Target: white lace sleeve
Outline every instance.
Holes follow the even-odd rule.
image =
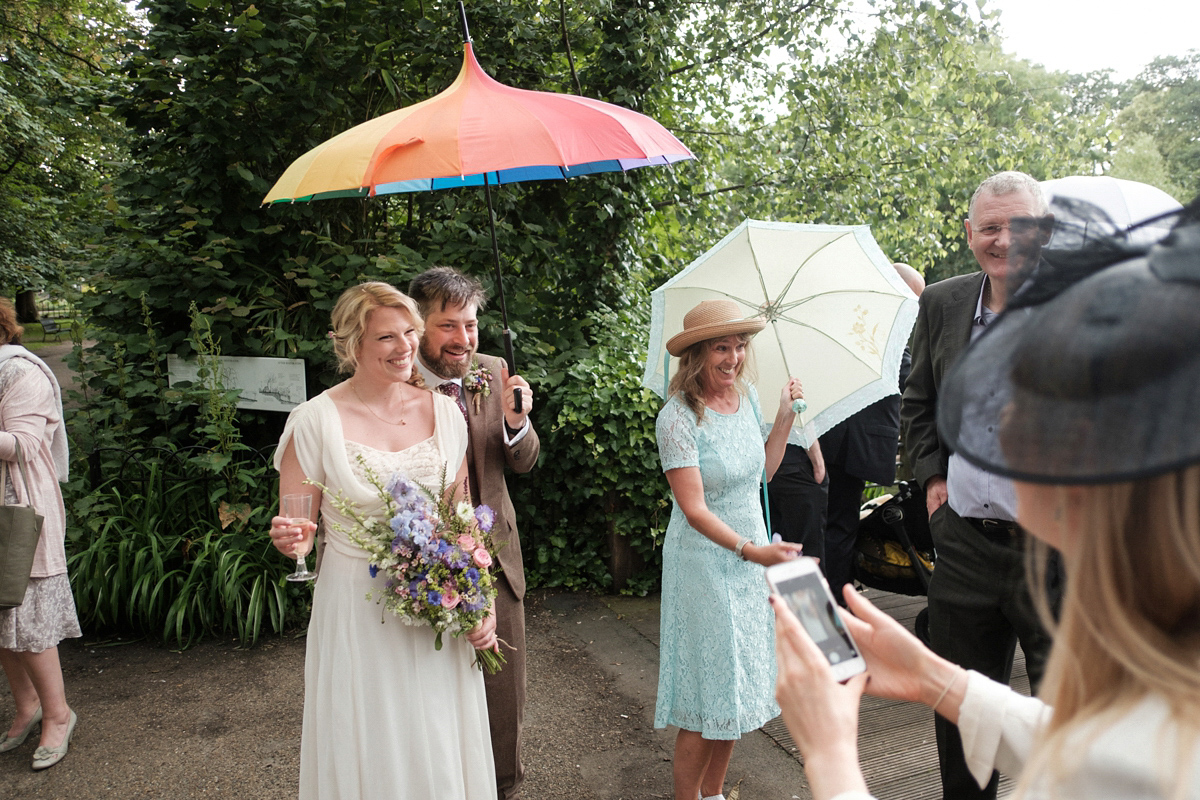
[[[662,468],[664,472],[675,468],[699,466],[699,454],[696,438],[696,424],[694,415],[677,397],[669,400],[659,413],[656,424],[656,434]]]

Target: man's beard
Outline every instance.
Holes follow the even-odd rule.
[[[460,363],[451,361],[441,358],[439,354],[430,352],[427,348],[425,342],[420,343],[420,354],[422,362],[434,373],[444,379],[463,379],[469,370],[475,354],[475,350],[469,350],[467,358]]]

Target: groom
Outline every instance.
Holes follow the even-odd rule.
[[[506,464],[519,474],[533,469],[540,451],[539,439],[528,418],[534,396],[527,382],[518,375],[507,376],[503,359],[475,353],[478,343],[477,313],[488,300],[479,282],[448,267],[435,267],[414,278],[407,293],[419,304],[425,323],[417,365],[428,387],[456,399],[468,422],[469,442],[466,456],[472,504],[487,504],[497,515],[492,534],[502,572],[497,582],[496,617],[498,638],[511,646],[502,646],[507,663],[496,675],[484,676],[499,799],[519,799],[524,770],[521,761],[521,732],[525,700],[525,634],[523,600],[525,585],[521,548],[512,504],[503,474]],[[514,388],[522,390],[522,409],[514,409]]]

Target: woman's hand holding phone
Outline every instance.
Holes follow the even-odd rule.
[[[843,681],[866,669],[865,662],[860,654],[852,636],[843,623],[829,588],[815,559],[803,557],[769,567],[766,572],[766,578],[773,591],[800,623],[810,640],[824,655],[834,679]]]

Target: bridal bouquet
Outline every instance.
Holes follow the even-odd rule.
[[[435,649],[441,650],[443,633],[461,636],[483,621],[497,592],[494,585],[492,546],[489,534],[495,522],[495,514],[486,504],[475,507],[464,501],[452,506],[447,497],[445,473],[438,492],[397,474],[384,483],[368,468],[365,473],[384,503],[383,517],[366,516],[340,496],[331,500],[336,508],[355,523],[349,528],[338,528],[367,553],[372,578],[382,571],[386,579],[383,590],[373,590],[367,595],[411,625],[429,624],[436,632]],[[475,665],[493,675],[506,661],[501,653],[489,650],[475,650]]]

